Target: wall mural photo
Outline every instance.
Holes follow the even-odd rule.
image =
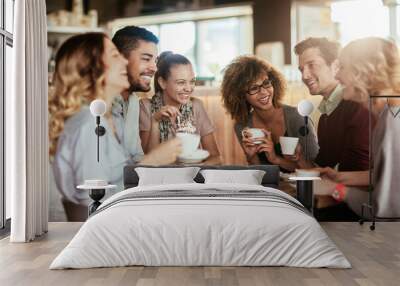
[[[400,132],[399,128],[400,62],[399,50],[395,43],[382,37],[365,37],[341,46],[339,42],[325,37],[309,37],[294,44],[293,52],[302,82],[294,82],[286,68],[274,64],[273,60],[237,51],[223,67],[219,66],[218,85],[213,82],[215,78],[198,73],[198,51],[190,48],[190,55],[172,50],[160,50],[160,36],[154,27],[125,25],[110,33],[98,31],[82,33],[65,38],[51,57],[51,85],[49,97],[49,132],[52,180],[50,194],[50,221],[85,221],[105,201],[111,201],[124,196],[125,187],[141,186],[197,183],[257,185],[272,186],[297,199],[305,209],[320,221],[354,221],[379,217],[400,217],[399,194],[395,190],[400,187],[395,178],[400,149],[395,143]],[[132,166],[124,171],[124,166]]]

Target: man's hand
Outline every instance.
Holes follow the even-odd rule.
[[[315,168],[315,170],[319,171],[322,178],[327,179],[328,179],[335,182],[339,182],[339,172],[329,167],[324,167],[326,168]]]
[[[182,144],[180,138],[175,138],[162,143],[154,149],[147,154],[141,162],[141,164],[148,165],[165,165],[173,163],[176,161],[177,157],[182,151]]]

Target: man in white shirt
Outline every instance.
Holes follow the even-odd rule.
[[[158,52],[157,46],[158,42],[158,38],[151,32],[143,28],[135,26],[127,26],[117,31],[112,40],[120,52],[128,61],[128,77],[130,84],[130,88],[123,93],[121,97],[117,97],[113,104],[117,105],[121,105],[121,112],[125,120],[125,128],[123,145],[131,155],[133,160],[137,162],[142,160],[144,154],[142,148],[139,133],[139,99],[134,92],[148,92],[151,88],[151,80],[157,70],[156,63]]]

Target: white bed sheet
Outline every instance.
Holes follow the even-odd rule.
[[[155,266],[278,266],[350,268],[350,264],[313,217],[288,204],[255,198],[196,198],[187,197],[177,198],[155,198],[123,201],[113,205],[114,201],[122,197],[139,192],[176,190],[203,191],[214,189],[221,191],[260,190],[281,196],[298,203],[294,198],[278,190],[261,186],[230,184],[180,184],[174,185],[136,187],[117,194],[105,201],[101,206],[104,210],[89,218],[72,240],[51,264],[50,269],[105,267],[136,265]]]

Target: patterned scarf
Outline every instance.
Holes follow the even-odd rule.
[[[174,134],[177,126],[177,122],[172,122],[168,119],[166,120],[161,120],[159,124],[160,134],[160,143],[166,141],[169,137],[169,133],[172,131]],[[181,114],[180,119],[180,123],[183,124],[188,121],[194,125],[193,118],[193,105],[191,99],[188,103],[180,106],[179,110]],[[152,97],[151,102],[151,113],[153,114],[159,111],[164,104],[163,99],[162,93],[158,92]]]

